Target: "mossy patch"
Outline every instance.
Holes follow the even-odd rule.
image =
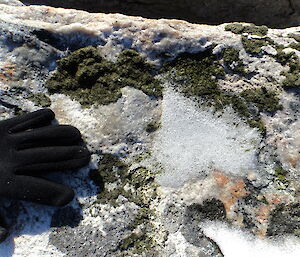
[[[286,57],[286,65],[290,66],[289,67],[289,70],[285,72],[282,72],[282,76],[283,74],[286,78],[282,81],[282,87],[285,89],[291,89],[300,87],[300,63],[298,57],[293,54],[287,54]]]
[[[285,73],[282,74],[286,76],[286,79],[283,80],[282,85],[285,89],[290,89],[298,87],[300,87],[300,73],[299,75],[300,70],[296,70],[298,71],[294,71]]]
[[[135,203],[139,207],[138,212],[133,221],[128,225],[128,229],[133,232],[121,241],[118,248],[122,251],[131,251],[132,253],[139,254],[146,252],[154,247],[150,234],[154,231],[150,221],[154,215],[154,214],[149,207],[151,203],[157,196],[157,186],[154,179],[157,172],[152,171],[142,166],[131,169],[130,165],[125,164],[120,158],[111,154],[102,154],[98,170],[94,170],[91,174],[91,177],[96,184],[101,188],[101,192],[99,192],[96,203],[99,204],[110,204],[113,206],[119,206],[117,199],[121,196],[125,197],[131,202]],[[140,227],[144,228],[139,233],[135,232],[135,230]],[[106,186],[109,184],[114,186]]]
[[[145,233],[141,232],[142,233],[132,233],[121,241],[119,245],[119,248],[123,251],[131,250],[132,248],[132,253],[135,254],[141,254],[146,252],[153,248],[154,244],[153,239],[150,237]]]
[[[225,26],[225,30],[228,31],[230,31],[236,34],[248,33],[249,34],[254,35],[263,36],[267,35],[268,29],[266,26],[257,26],[253,24],[249,25],[238,24],[238,23],[236,24],[229,24]]]
[[[300,34],[295,34],[291,33],[287,35],[289,36],[287,37],[295,39],[297,42],[300,42]]]
[[[280,74],[286,77],[282,82],[282,87],[287,90],[300,87],[300,63],[299,59],[295,53],[291,52],[285,52],[284,50],[286,47],[282,45],[276,44],[273,45],[275,46],[277,51],[277,56],[276,54],[275,58],[281,65],[290,67],[288,71],[281,72],[283,73]],[[299,49],[300,50],[300,46],[297,46]],[[291,47],[291,45],[288,46]]]
[[[219,95],[221,92],[217,85],[217,79],[223,77],[224,77],[225,73],[222,67],[217,60],[215,56],[213,56],[211,50],[194,54],[185,53],[179,56],[173,61],[167,64],[163,67],[163,71],[170,71],[175,72],[177,77],[183,77],[181,92],[187,96],[200,96],[208,99],[212,99]]]
[[[289,47],[294,49],[298,51],[300,51],[300,43],[291,43],[289,46]]]
[[[147,124],[146,128],[146,132],[150,133],[154,132],[158,129],[160,128],[161,124],[158,122],[151,122]]]
[[[284,188],[288,187],[288,186],[290,182],[287,178],[288,173],[289,172],[285,170],[281,167],[277,167],[276,169],[275,167],[275,177],[277,181],[280,185],[280,186]]]
[[[242,36],[241,39],[243,46],[246,52],[252,55],[257,55],[261,53],[263,45],[264,46],[265,46],[269,45],[269,41],[270,42],[268,38],[248,38],[248,36]]]
[[[42,93],[35,93],[37,94],[32,94],[28,97],[28,101],[29,100],[35,103],[37,106],[48,107],[51,105],[51,101],[49,97]]]
[[[219,111],[223,110],[226,106],[231,105],[234,110],[252,127],[256,127],[264,135],[266,131],[265,127],[260,118],[260,112],[263,111],[273,113],[281,109],[278,98],[275,92],[269,91],[264,88],[255,90],[247,90],[239,94],[234,92],[221,90],[218,86],[218,79],[223,78],[225,73],[224,72],[220,65],[220,61],[212,53],[211,50],[196,54],[184,54],[178,57],[172,62],[164,66],[163,71],[169,72],[169,77],[179,86],[174,88],[188,97],[200,97],[207,104],[215,107],[215,109]],[[229,49],[225,57],[226,57],[224,61],[229,63],[238,58],[238,54],[237,50]],[[233,56],[229,56],[231,52],[233,52]]]
[[[115,63],[108,61],[101,57],[96,47],[88,46],[74,52],[70,55],[59,60],[57,70],[49,79],[45,84],[50,93],[61,93],[69,95],[74,99],[78,101],[84,106],[89,106],[95,104],[108,104],[117,101],[122,95],[120,89],[127,86],[141,90],[149,96],[158,97],[162,97],[162,88],[156,79],[154,79],[152,72],[154,67],[149,64],[135,51],[131,49],[123,50]]]
[[[238,50],[234,48],[225,48],[222,53],[223,58],[225,66],[230,70],[235,73],[237,73],[243,75],[247,75],[248,73],[243,62],[239,57],[239,50]]]
[[[285,48],[281,45],[278,45],[276,46],[277,54],[275,57],[275,58],[280,64],[285,65],[289,63],[293,57],[294,54],[292,53],[286,53],[282,50]]]
[[[275,92],[265,89],[267,88],[262,87],[254,90],[244,90],[241,94],[242,97],[248,102],[255,104],[259,111],[262,111],[274,113],[275,112],[282,109],[282,105],[279,104],[279,99],[276,94]]]
[[[101,164],[98,169],[99,170],[92,170],[90,174],[90,178],[94,181],[95,184],[99,186],[102,191],[104,188],[104,181],[107,183],[112,183],[117,181],[119,177],[123,175],[121,174],[125,174],[128,168],[126,164],[122,162],[119,158],[111,154],[103,154],[101,157]]]
[[[244,28],[243,24],[229,24],[225,26],[225,31],[230,31],[235,34],[242,34],[244,29]]]
[[[43,107],[48,107],[51,105],[51,101],[49,97],[43,93],[33,93],[26,88],[24,87],[18,86],[17,86],[10,88],[6,93],[7,95],[14,96],[18,96],[33,102],[35,105]]]

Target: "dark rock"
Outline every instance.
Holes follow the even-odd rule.
[[[117,12],[129,15],[143,16],[149,18],[174,18],[188,20],[186,21],[197,23],[218,24],[228,22],[242,21],[247,22],[252,22],[258,25],[266,25],[270,27],[276,27],[280,28],[299,25],[300,16],[299,10],[300,4],[298,0],[280,0],[276,1],[270,0],[258,0],[254,1],[250,0],[225,0],[221,1],[217,0],[213,0],[209,1],[205,0],[191,0],[187,1],[183,0],[166,0],[162,1],[158,0],[127,0],[123,1],[119,0],[112,1],[96,0],[69,0],[65,1],[55,0],[24,0],[23,3],[28,4],[42,4],[57,7],[71,8],[85,10],[91,12],[97,12],[112,13]]]
[[[296,203],[298,204],[284,205],[282,204],[278,206],[277,207],[271,214],[271,216],[269,226],[267,231],[267,235],[270,236],[274,236],[288,234],[293,234],[297,236],[300,236],[300,204]]]
[[[206,237],[203,233],[200,225],[202,221],[209,220],[224,220],[226,217],[226,211],[224,206],[222,202],[216,199],[207,199],[202,205],[198,204],[193,204],[187,207],[185,212],[183,225],[181,229],[182,234],[189,243],[199,247],[210,246],[210,248],[214,249],[214,252],[220,254],[220,250],[216,243],[210,239]]]
[[[186,219],[190,222],[197,221],[195,222],[200,222],[206,220],[224,220],[226,217],[226,212],[225,208],[223,204],[220,200],[215,199],[212,199],[204,201],[202,205],[197,204],[193,204],[187,207],[186,214]]]
[[[73,207],[67,206],[68,207],[61,208],[56,211],[52,217],[51,223],[51,227],[61,227],[68,226],[73,228],[77,226],[83,218],[81,213],[79,209],[74,209]]]

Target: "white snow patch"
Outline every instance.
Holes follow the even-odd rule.
[[[50,207],[45,206],[41,208],[41,206],[33,203],[27,203],[23,203],[24,212],[18,218],[17,224],[23,224],[24,226],[19,232],[11,231],[12,234],[0,245],[0,256],[3,257],[35,257],[39,256],[48,257],[62,257],[66,255],[59,251],[53,246],[48,244],[49,241],[51,216],[54,209]]]
[[[177,257],[186,256],[186,254],[185,252],[187,247],[190,246],[187,242],[184,236],[179,231],[177,232],[168,236],[168,240],[166,242],[167,247],[172,248],[176,251],[169,257]]]
[[[223,223],[219,222],[206,222],[202,227],[205,235],[209,237],[217,243],[225,257],[264,257],[268,256],[277,257],[300,257],[300,240],[294,237],[289,237],[273,239],[274,240],[257,238],[250,234],[237,229],[230,228]]]
[[[245,175],[250,171],[256,170],[257,159],[256,156],[257,147],[260,140],[260,136],[256,129],[252,129],[236,116],[230,108],[225,109],[222,115],[213,112],[213,110],[206,107],[197,107],[193,101],[182,96],[168,88],[164,95],[162,115],[162,127],[158,132],[153,147],[153,155],[163,166],[165,172],[157,178],[158,183],[164,186],[178,187],[182,185],[186,182],[207,174],[215,169],[235,175]]]

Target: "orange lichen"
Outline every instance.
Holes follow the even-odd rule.
[[[15,64],[7,63],[5,64],[1,67],[0,68],[0,81],[7,81],[11,78],[12,78],[15,71]]]
[[[299,160],[299,158],[290,156],[290,157],[287,158],[287,161],[290,163],[293,168],[296,168],[297,164]]]
[[[213,174],[215,181],[216,179],[217,184],[219,187],[223,187],[230,181],[229,177],[226,176],[220,172],[216,171],[215,170]]]
[[[270,219],[270,215],[273,210],[275,209],[278,204],[285,203],[285,204],[289,202],[289,201],[286,196],[277,194],[276,193],[271,195],[266,195],[265,198],[267,200],[268,204],[262,204],[256,208],[255,213],[257,222],[262,225],[258,225],[259,229],[256,232],[257,235],[261,237],[265,237],[267,234],[267,230]]]
[[[256,212],[257,214],[256,218],[259,223],[264,224],[268,223],[269,215],[271,211],[275,208],[274,205],[269,205],[263,204],[259,206]]]
[[[245,196],[249,194],[249,193],[245,188],[245,184],[242,178],[232,178],[216,170],[213,174],[214,180],[215,178],[216,183],[220,189],[220,193],[219,198],[223,203],[225,207],[227,215],[231,212],[233,207],[236,203],[238,199]]]
[[[249,192],[245,190],[245,186],[246,186],[243,180],[241,179],[239,179],[233,183],[232,184],[229,188],[231,195],[232,195],[237,198],[246,196]]]

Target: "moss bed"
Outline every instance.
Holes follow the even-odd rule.
[[[216,110],[221,110],[225,107],[231,105],[234,110],[252,127],[258,128],[262,134],[265,134],[265,128],[260,118],[260,112],[274,113],[282,108],[276,93],[263,87],[255,90],[246,90],[240,93],[240,94],[228,91],[221,90],[218,86],[218,79],[224,78],[225,74],[224,70],[220,63],[220,60],[209,51],[203,52],[196,54],[184,54],[178,57],[172,62],[165,65],[163,70],[175,75],[175,79],[180,86],[176,88],[179,91],[188,97],[194,97],[204,99],[210,106],[214,106]],[[234,61],[238,61],[238,54],[237,50],[229,48],[223,52],[223,57],[225,65]],[[243,67],[241,62],[239,68]],[[233,56],[229,54],[233,52]]]
[[[146,94],[153,97],[162,97],[162,89],[157,80],[155,80],[152,73],[153,67],[144,60],[136,51],[129,49],[123,51],[119,56],[115,64],[102,58],[96,47],[88,46],[74,52],[68,56],[61,59],[57,62],[58,66],[57,70],[45,84],[50,93],[61,93],[69,95],[74,99],[78,101],[84,106],[90,106],[94,104],[108,104],[117,101],[122,95],[120,89],[127,86],[136,88],[141,90]]]

